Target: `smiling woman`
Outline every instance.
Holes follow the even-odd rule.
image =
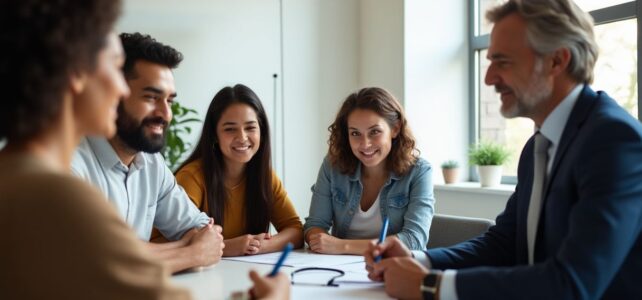
[[[195,150],[180,168],[176,175],[177,180],[185,189],[192,201],[202,210],[210,214],[217,224],[223,225],[223,234],[225,242],[224,256],[237,256],[279,251],[290,241],[297,248],[303,244],[300,220],[280,180],[272,169],[271,160],[270,131],[266,113],[258,96],[249,87],[239,84],[232,87],[224,87],[214,97],[207,112],[201,136]],[[272,237],[269,231],[270,224],[274,225],[279,233]]]
[[[427,243],[429,230],[434,209],[434,199],[431,180],[432,169],[428,162],[418,157],[414,138],[407,124],[404,111],[398,101],[383,88],[363,88],[348,96],[337,114],[336,119],[329,128],[330,134],[328,155],[321,166],[316,183],[312,189],[313,193],[309,215],[306,219],[304,235],[312,251],[329,254],[361,254],[366,250],[369,240],[376,238],[385,218],[391,220],[389,233],[397,235],[410,249],[424,249]],[[332,227],[332,235],[327,234]]]

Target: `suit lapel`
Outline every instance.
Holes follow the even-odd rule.
[[[585,85],[570,115],[560,139],[560,143],[557,149],[551,171],[545,186],[545,192],[543,196],[544,205],[550,189],[550,184],[555,178],[559,165],[566,153],[570,144],[572,143],[592,109],[599,95],[593,91],[588,85]]]

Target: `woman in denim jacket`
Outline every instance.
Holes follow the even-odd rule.
[[[434,199],[431,179],[432,169],[428,162],[418,157],[418,151],[415,147],[415,142],[400,104],[390,93],[380,88],[365,88],[348,96],[330,127],[329,151],[320,169],[316,183],[312,188],[313,193],[310,210],[304,226],[304,237],[313,252],[331,254],[363,254],[369,241],[378,237],[385,217],[389,218],[389,235],[394,234],[411,249],[425,249],[428,240],[429,230],[434,210]],[[327,234],[332,227],[332,235]]]

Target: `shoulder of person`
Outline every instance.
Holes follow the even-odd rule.
[[[113,208],[109,204],[103,193],[93,186],[80,179],[71,175],[50,173],[43,173],[41,174],[34,174],[27,176],[30,188],[24,192],[30,194],[29,199],[38,202],[38,206],[49,214],[58,212],[62,215],[66,215],[70,221],[79,217],[86,221],[94,221],[94,216],[100,216],[105,214],[105,212],[112,212]]]
[[[418,156],[414,164],[411,169],[411,172],[416,173],[423,173],[427,171],[432,169],[432,165],[426,160]]]
[[[91,158],[93,156],[91,147],[88,142],[87,138],[82,138],[79,144],[76,148],[72,156],[71,164],[72,170],[76,171],[77,170],[84,166],[86,169],[86,164]]]
[[[177,174],[186,172],[187,173],[194,174],[201,173],[202,171],[202,166],[203,164],[201,159],[198,159],[191,162],[190,162],[181,168],[176,171]]]

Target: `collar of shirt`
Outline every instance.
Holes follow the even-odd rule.
[[[124,172],[128,172],[130,168],[122,163],[116,152],[106,138],[102,137],[88,137],[87,139],[90,144],[92,148],[96,153],[97,158],[101,165],[105,168],[118,168],[124,171]],[[133,161],[132,167],[132,171],[137,170],[143,169],[145,164],[145,157],[142,153],[138,152],[135,157]]]
[[[578,84],[546,118],[542,125],[539,129],[540,133],[548,139],[552,146],[556,147],[558,145],[571,112],[584,86],[583,84]]]
[[[584,86],[583,84],[578,84],[547,117],[540,128],[535,127],[542,135],[548,139],[550,143],[548,151],[547,174],[551,171],[553,163],[560,140],[569,117],[576,102]]]

